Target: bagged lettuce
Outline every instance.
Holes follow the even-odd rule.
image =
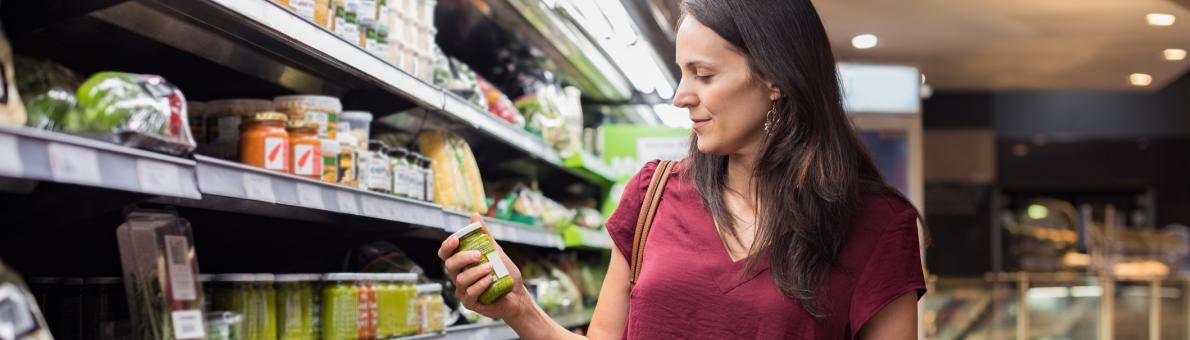
[[[78,110],[66,116],[62,123],[62,129],[71,132],[91,133],[90,136],[129,146],[176,154],[190,153],[196,146],[188,125],[186,101],[180,90],[159,76],[114,72],[101,72],[92,76],[80,86],[77,92]]]
[[[16,79],[18,89],[24,102],[28,118],[27,126],[43,129],[58,129],[61,122],[77,108],[76,90],[79,85],[78,77],[70,70],[53,62],[36,60],[24,57],[17,57],[15,61]]]

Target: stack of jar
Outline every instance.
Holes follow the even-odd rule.
[[[446,306],[441,292],[443,288],[441,284],[422,284],[416,286],[417,296],[416,306],[417,306],[419,334],[434,333],[439,333],[445,331]]]
[[[437,0],[390,0],[388,22],[386,26],[390,29],[388,61],[420,79],[427,81],[432,81],[434,59],[435,39],[437,32],[434,22],[434,10],[437,4]]]
[[[416,319],[416,290],[414,284],[417,278],[417,274],[367,274],[335,273],[325,275],[325,284],[322,291],[323,307],[323,319],[322,338],[328,340],[351,339],[380,339],[417,334],[419,329]]]
[[[360,157],[361,177],[365,189],[414,200],[433,201],[433,184],[432,161],[418,153],[399,147],[391,147],[379,140],[370,140],[365,151]]]
[[[277,1],[299,15],[330,31],[341,38],[356,44],[373,55],[383,59],[417,77],[428,82],[432,80],[435,39],[437,32],[434,22],[434,12],[438,0],[279,0]]]

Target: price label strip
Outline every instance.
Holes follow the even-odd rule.
[[[342,190],[336,190],[336,197],[340,212],[345,213],[359,215],[360,213],[359,205],[354,194],[350,192]]]
[[[322,197],[322,193],[319,187],[315,185],[304,183],[297,183],[297,192],[299,204],[302,206],[314,209],[325,210],[325,206]]]
[[[245,194],[245,198],[260,201],[271,203],[276,203],[276,200],[271,181],[269,177],[262,175],[251,173],[244,173],[242,177],[243,186]]]
[[[97,152],[93,149],[58,143],[50,143],[47,148],[51,169],[51,175],[55,181],[73,183],[96,185],[101,183],[101,178]]]
[[[138,183],[141,190],[146,192],[165,195],[181,196],[179,168],[173,164],[157,161],[145,159],[138,159],[136,162]]]
[[[20,157],[18,145],[18,140],[16,136],[8,135],[0,135],[0,175],[18,177],[23,175],[23,164]]]

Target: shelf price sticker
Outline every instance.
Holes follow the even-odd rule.
[[[270,203],[276,203],[276,200],[271,181],[267,176],[251,173],[244,173],[242,177],[243,186],[245,194],[245,198],[253,200],[262,201]]]
[[[18,146],[18,140],[16,136],[10,135],[0,135],[0,175],[6,175],[16,177],[23,175],[23,164],[20,157]]]
[[[66,144],[50,143],[47,148],[52,176],[55,181],[63,182],[95,185],[101,183],[101,177],[98,162],[98,155],[95,150]]]
[[[138,159],[136,163],[138,184],[141,190],[145,192],[166,195],[181,196],[179,169],[178,166],[168,163],[146,159]]]
[[[317,186],[305,183],[297,183],[297,193],[299,205],[314,209],[325,210],[325,209],[320,188]]]
[[[359,207],[355,195],[350,192],[342,190],[336,190],[336,197],[339,209],[340,212],[358,215],[360,214]]]
[[[205,327],[203,323],[202,314],[201,310],[178,310],[171,313],[174,329],[174,335],[176,339],[201,339],[205,338]]]

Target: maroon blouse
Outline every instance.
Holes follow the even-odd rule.
[[[852,339],[872,316],[898,297],[915,291],[919,298],[926,292],[919,257],[919,244],[914,210],[909,205],[890,197],[871,195],[864,198],[864,207],[852,226],[836,262],[821,281],[817,293],[826,316],[820,319],[811,317],[796,300],[785,297],[776,287],[771,276],[767,257],[760,260],[757,271],[740,276],[746,261],[733,262],[721,241],[710,213],[703,205],[696,190],[675,170],[665,190],[646,244],[641,274],[630,295],[630,306],[624,339]],[[658,164],[655,160],[649,163],[628,183],[618,208],[607,222],[607,228],[617,248],[628,259],[642,198]]]

